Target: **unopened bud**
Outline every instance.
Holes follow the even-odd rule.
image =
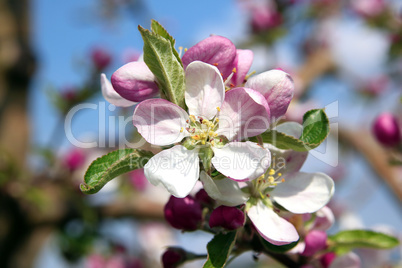
[[[221,206],[217,207],[214,211],[213,210],[210,216],[209,224],[211,228],[216,227],[222,227],[229,230],[234,230],[244,225],[245,221],[245,216],[243,212],[239,209],[235,207]]]
[[[106,68],[110,63],[112,58],[109,52],[103,49],[97,48],[95,48],[92,52],[91,56],[94,65],[97,70],[100,71]]]
[[[380,143],[384,146],[391,147],[398,145],[401,141],[401,134],[398,122],[394,115],[386,112],[381,114],[375,119],[372,130],[375,136],[379,143]]]
[[[325,249],[327,246],[327,234],[323,231],[316,230],[312,230],[306,235],[305,240],[305,248],[302,254],[302,255],[307,256],[313,256],[317,251]]]
[[[111,78],[111,82],[114,89],[120,96],[126,99],[135,102],[139,102],[151,98],[155,96],[159,93],[159,89],[155,81],[155,77],[144,62],[131,62],[124,65],[114,72]]]
[[[169,224],[173,227],[177,229],[183,230],[190,231],[196,230],[200,224],[202,220],[202,207],[200,203],[192,197],[188,196],[184,198],[178,198],[171,196],[168,202],[164,208],[164,212],[165,218]]]

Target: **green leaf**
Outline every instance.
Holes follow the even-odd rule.
[[[93,161],[87,170],[84,178],[84,182],[80,186],[81,192],[88,194],[92,194],[96,193],[103,188],[105,184],[114,178],[118,176],[133,170],[143,167],[153,155],[152,153],[145,151],[133,149],[122,149],[120,150],[116,150]]]
[[[175,40],[160,23],[155,20],[152,20],[151,23],[151,30],[156,34],[170,41],[173,52],[175,56],[178,61],[182,65],[181,59],[177,51],[174,47],[175,47]]]
[[[207,245],[208,254],[208,258],[206,262],[202,268],[217,268],[224,267],[229,256],[235,243],[237,235],[237,231],[233,231],[225,234],[221,233],[216,235]]]
[[[171,102],[185,109],[186,107],[184,99],[185,85],[185,73],[181,61],[175,56],[174,49],[172,46],[172,41],[163,37],[140,26],[138,28],[144,41],[144,61],[155,76],[163,96]],[[157,32],[164,32],[158,26],[153,26]]]
[[[398,239],[389,235],[382,233],[366,230],[346,230],[338,233],[329,237],[330,245],[338,252],[344,252],[351,249],[356,248],[363,248],[386,249],[390,249],[398,245],[399,243]]]
[[[298,139],[292,136],[287,135],[283,133],[273,130],[268,131],[260,135],[263,142],[272,144],[276,147],[280,149],[290,149],[301,152],[308,151],[317,147],[326,139],[329,133],[329,121],[323,109],[316,109],[308,111],[304,114],[303,119],[303,129],[301,137]],[[250,140],[258,142],[258,141],[255,137]]]
[[[323,109],[314,109],[305,113],[303,117],[303,131],[300,140],[306,143],[317,147],[320,144],[325,140],[329,133],[329,121]]]

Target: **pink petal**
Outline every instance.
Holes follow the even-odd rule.
[[[163,146],[173,144],[180,141],[189,134],[185,129],[188,116],[184,110],[178,106],[164,99],[151,99],[141,102],[135,109],[133,117],[133,123],[145,140],[152,144]]]
[[[224,37],[220,36],[211,36],[201,41],[192,47],[183,55],[182,60],[183,64],[185,68],[193,61],[200,61],[214,65],[217,65],[218,69],[222,74],[224,78],[228,77],[231,73],[234,66],[233,62],[236,56],[236,49],[233,43],[228,39]]]
[[[211,162],[218,171],[229,178],[236,181],[246,181],[255,179],[264,174],[270,165],[270,152],[255,143],[247,141],[248,142],[231,142],[220,148],[213,147],[214,155]]]
[[[294,91],[294,84],[292,79],[289,74],[279,70],[271,70],[250,78],[245,85],[245,87],[251,88],[261,93],[266,99],[270,108],[271,114],[271,118],[275,121],[285,114],[289,104],[293,97]]]
[[[236,57],[234,63],[236,70],[230,82],[231,83],[236,86],[241,86],[244,82],[245,84],[245,77],[249,71],[253,61],[253,52],[250,50],[237,49],[236,52]]]
[[[111,80],[114,89],[125,99],[133,101],[138,102],[151,98],[157,95],[159,91],[158,87],[155,81],[155,77],[144,62],[130,62],[121,67],[112,75]]]
[[[114,90],[110,81],[109,81],[104,73],[102,73],[101,76],[101,86],[102,94],[105,99],[105,100],[114,105],[120,107],[127,107],[132,106],[136,104],[136,102],[132,102],[122,97]]]
[[[247,213],[248,216],[254,225],[260,235],[266,240],[272,244],[276,245],[280,245],[289,244],[298,240],[299,236],[294,226],[290,223],[284,219],[278,216],[272,209],[264,205],[262,201],[258,201],[257,205],[251,207]]]
[[[191,115],[206,117],[208,119],[212,119],[218,112],[217,108],[222,106],[225,92],[225,87],[221,76],[218,69],[214,66],[200,61],[194,61],[189,64],[186,69],[186,85],[185,98],[186,104]]]
[[[216,133],[224,135],[230,140],[241,140],[258,135],[264,132],[269,128],[270,120],[269,121],[270,114],[270,110],[264,97],[258,92],[248,88],[236,88],[226,92],[225,100],[222,106],[221,111],[218,116],[219,120],[219,128]]]

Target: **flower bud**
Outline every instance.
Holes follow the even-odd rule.
[[[192,197],[188,196],[184,198],[178,198],[171,196],[168,202],[164,208],[164,212],[165,218],[170,225],[175,228],[183,230],[192,231],[197,229],[202,220],[202,208],[200,203]]]
[[[175,247],[170,247],[163,253],[162,258],[162,263],[164,268],[173,268],[177,267],[186,260],[186,253],[183,249]]]
[[[135,102],[139,102],[153,97],[158,94],[159,90],[157,85],[155,81],[155,77],[153,74],[144,62],[131,62],[124,65],[114,72],[111,78],[111,82],[114,89],[120,96],[128,100]]]
[[[397,120],[391,113],[384,112],[377,117],[374,122],[372,130],[378,142],[387,147],[392,147],[398,145],[401,141],[401,134]]]
[[[70,151],[65,155],[64,162],[67,168],[72,171],[76,170],[79,168],[84,164],[86,156],[83,150],[77,148]]]
[[[245,221],[245,216],[243,212],[239,209],[235,207],[221,206],[217,207],[214,211],[213,210],[210,216],[209,224],[211,228],[216,227],[222,227],[229,230],[234,230],[244,225]]]
[[[260,32],[268,30],[274,28],[278,26],[283,22],[281,14],[272,8],[271,7],[261,6],[262,7],[254,8],[252,11],[252,17],[251,22],[252,28],[254,32]]]
[[[92,61],[97,70],[100,70],[98,71],[105,69],[110,63],[112,58],[108,51],[99,48],[95,48],[92,52],[91,57],[92,57]]]
[[[330,252],[325,254],[321,257],[320,261],[322,265],[324,268],[328,268],[333,261],[336,257],[336,254],[334,252]]]
[[[196,194],[194,198],[202,204],[206,206],[212,206],[215,202],[207,193],[204,189],[200,189]]]
[[[305,248],[302,254],[304,256],[310,256],[314,255],[317,251],[325,249],[327,246],[327,235],[325,232],[317,230],[312,230],[306,235],[305,240]]]
[[[130,181],[132,185],[136,190],[140,191],[144,191],[148,185],[149,184],[144,174],[144,170],[145,169],[141,168],[139,169],[138,169],[131,171],[129,175],[130,177]]]

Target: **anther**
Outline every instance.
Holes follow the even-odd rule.
[[[217,68],[218,64],[219,63],[213,63],[212,65],[216,66]]]
[[[220,107],[216,107],[217,111],[220,112],[221,111]],[[217,118],[216,120],[218,120]]]

